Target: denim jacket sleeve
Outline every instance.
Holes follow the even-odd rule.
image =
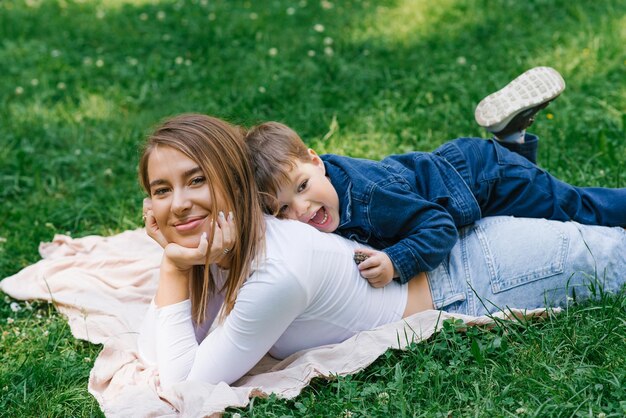
[[[424,199],[412,191],[409,185],[400,179],[382,186],[380,184],[374,187],[371,194],[369,219],[373,232],[381,242],[392,244],[383,250],[390,258],[399,274],[399,282],[404,284],[420,272],[434,270],[447,256],[458,239],[458,232],[452,217],[444,208],[437,204]]]

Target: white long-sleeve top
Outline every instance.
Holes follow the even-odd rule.
[[[253,265],[253,272],[239,291],[234,308],[223,322],[207,335],[206,331],[218,312],[223,298],[215,298],[208,306],[208,318],[202,330],[193,328],[190,300],[158,308],[152,302],[140,331],[139,352],[144,361],[157,365],[163,386],[188,379],[216,383],[223,381],[230,384],[245,374],[268,352],[274,357],[281,359],[300,350],[343,341],[359,332],[401,319],[407,300],[407,289],[394,281],[383,288],[375,289],[360,275],[353,260],[353,250],[359,245],[333,234],[322,233],[303,223],[266,217],[266,250]],[[213,273],[221,274],[216,268]]]

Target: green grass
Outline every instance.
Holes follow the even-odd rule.
[[[37,246],[57,233],[108,235],[141,225],[141,194],[136,178],[137,151],[146,133],[163,117],[185,111],[204,112],[246,125],[266,120],[279,120],[292,126],[317,150],[377,158],[386,154],[411,150],[430,150],[449,139],[461,136],[485,136],[472,119],[476,102],[530,66],[551,65],[562,73],[568,84],[566,92],[541,115],[532,129],[543,138],[539,164],[571,184],[626,187],[626,3],[618,0],[570,0],[308,1],[3,0],[0,9],[0,278],[38,261]],[[624,301],[619,299],[582,307],[544,323],[493,334],[471,329],[466,335],[447,332],[404,353],[390,353],[359,375],[315,384],[294,401],[255,400],[250,415],[262,416],[425,415],[533,416],[624,415]],[[86,388],[89,369],[100,347],[73,340],[62,318],[46,305],[14,313],[7,302],[0,301],[0,411],[9,416],[88,416],[101,414]],[[501,334],[508,347],[491,350],[482,362],[471,355],[472,340],[486,347]]]

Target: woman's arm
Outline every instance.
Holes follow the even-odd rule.
[[[229,384],[237,380],[251,369],[269,350],[307,305],[306,293],[293,273],[281,266],[270,264],[255,272],[239,292],[235,306],[224,322],[215,329],[199,344],[196,338],[191,313],[191,304],[188,300],[158,308],[154,304],[150,307],[140,333],[139,346],[142,358],[157,364],[160,376],[161,384],[165,387],[184,380],[197,380],[215,384],[223,381]]]

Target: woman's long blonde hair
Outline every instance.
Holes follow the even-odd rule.
[[[216,224],[219,211],[233,211],[237,232],[237,236],[231,254],[231,262],[227,279],[222,289],[216,289],[216,284],[207,264],[203,266],[194,266],[190,288],[193,318],[196,323],[201,324],[205,319],[205,313],[208,299],[218,291],[225,291],[223,315],[228,315],[233,308],[238,291],[250,274],[252,261],[258,254],[263,245],[264,221],[253,172],[247,154],[243,129],[216,118],[198,114],[183,114],[170,119],[161,124],[147,140],[139,164],[139,174],[141,186],[150,194],[149,182],[147,170],[149,156],[156,147],[169,147],[179,151],[197,163],[206,177],[211,196],[222,195],[227,208],[217,207],[216,199],[212,199],[211,215],[212,221]],[[211,248],[213,237],[209,238],[209,248]]]

